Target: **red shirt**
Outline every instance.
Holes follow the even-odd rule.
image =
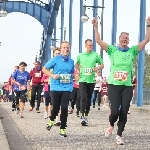
[[[73,84],[75,88],[79,88],[79,82],[74,80],[73,83]],[[75,70],[74,75],[76,75],[76,71]]]
[[[108,83],[106,82],[107,83],[102,83],[101,87],[102,89],[101,93],[103,94],[101,95],[107,95],[108,87]]]
[[[30,71],[30,77],[32,81],[32,85],[37,85],[42,84],[41,80],[43,76],[43,74],[42,69],[38,69],[34,68]]]
[[[135,77],[132,81],[132,84],[137,84],[137,79]],[[133,85],[133,89],[135,89],[135,87],[137,86]]]

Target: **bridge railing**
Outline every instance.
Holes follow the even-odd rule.
[[[150,105],[150,88],[144,88],[143,91],[143,104],[146,105]],[[136,95],[133,101],[133,103],[135,103],[136,105],[137,99]]]

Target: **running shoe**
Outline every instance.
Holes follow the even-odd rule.
[[[110,126],[106,129],[105,133],[105,137],[109,138],[112,134],[113,128],[114,127]]]
[[[60,126],[61,124],[61,122],[59,121],[57,122],[55,122],[54,125],[56,126]]]
[[[116,144],[119,145],[124,145],[124,141],[122,136],[118,136],[117,134],[116,139]]]
[[[62,137],[67,137],[66,133],[66,129],[60,129],[59,135]]]
[[[49,113],[45,112],[44,117],[44,119],[47,119],[48,118],[48,114]]]
[[[33,107],[30,107],[29,111],[33,111]]]
[[[24,113],[20,112],[20,118],[24,118],[23,114]]]
[[[46,128],[49,132],[54,124],[54,121],[49,120],[49,123],[48,121],[47,126]]]
[[[81,119],[81,125],[84,126],[88,126],[88,122],[87,118],[83,117],[81,117],[82,121]]]

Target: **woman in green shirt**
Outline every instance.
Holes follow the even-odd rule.
[[[106,51],[109,56],[111,63],[111,70],[108,83],[109,84],[108,89],[108,97],[111,103],[111,113],[109,117],[109,122],[110,122],[109,126],[105,132],[105,135],[107,138],[110,137],[114,128],[114,124],[117,120],[119,116],[118,127],[118,129],[116,139],[116,144],[120,145],[124,145],[124,143],[122,137],[122,132],[124,131],[125,125],[127,121],[127,115],[132,97],[133,92],[132,91],[131,73],[133,68],[132,69],[134,59],[135,59],[138,54],[145,46],[149,41],[150,39],[150,17],[148,17],[147,21],[146,19],[147,24],[146,33],[145,39],[137,45],[136,46],[128,47],[129,41],[129,33],[125,32],[122,32],[119,37],[119,46],[109,45],[101,40],[100,37],[98,30],[98,23],[97,19],[92,19],[92,23],[94,26],[95,35],[96,41],[100,46],[102,49]],[[119,112],[119,107],[121,103],[121,107]]]

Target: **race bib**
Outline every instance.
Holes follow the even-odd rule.
[[[41,72],[39,73],[35,73],[35,77],[41,77]]]
[[[60,82],[63,83],[70,83],[71,74],[60,74]]]
[[[127,81],[128,75],[129,74],[125,71],[118,71],[114,72],[114,80],[123,81]]]
[[[92,75],[93,71],[93,69],[91,68],[84,68],[84,75]]]

